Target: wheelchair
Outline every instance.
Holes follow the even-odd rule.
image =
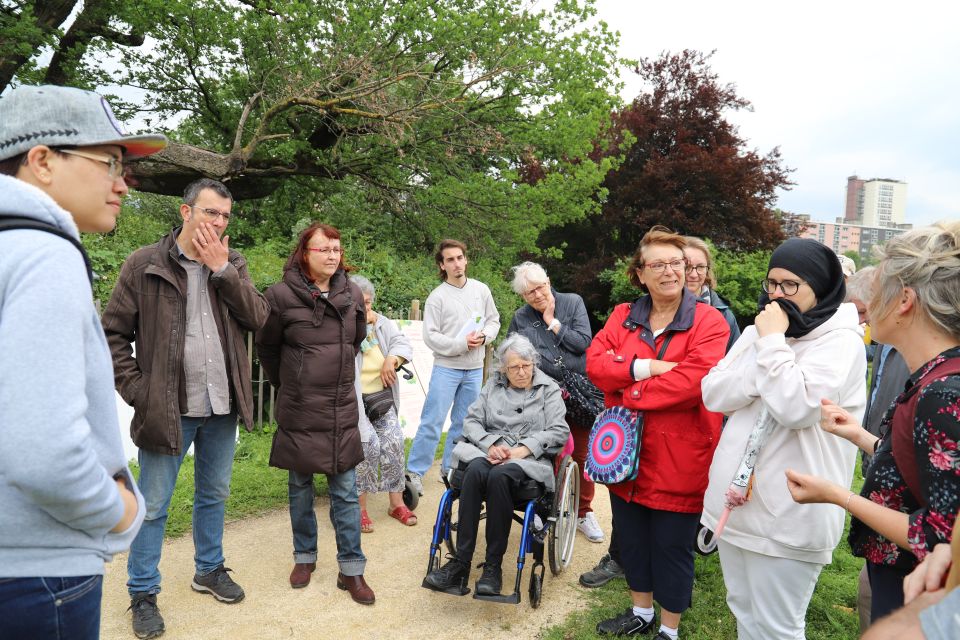
[[[555,490],[547,493],[541,484],[529,479],[520,488],[515,498],[513,520],[522,525],[513,594],[485,595],[473,593],[473,598],[498,603],[517,604],[521,602],[522,577],[527,555],[532,553],[534,562],[531,572],[528,590],[531,607],[536,608],[540,605],[545,574],[544,551],[545,545],[551,572],[555,577],[569,566],[572,559],[577,530],[577,521],[580,487],[580,468],[570,455],[563,455],[555,465]],[[448,487],[441,498],[433,531],[426,574],[439,568],[443,546],[451,555],[456,553],[457,514],[454,505],[459,496],[459,486],[464,471],[457,469],[443,480]],[[445,592],[462,596],[471,593],[465,579],[460,585]],[[435,591],[425,580],[421,586]]]

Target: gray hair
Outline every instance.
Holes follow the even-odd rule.
[[[858,271],[853,275],[849,277],[846,283],[846,301],[858,300],[866,305],[870,302],[874,295],[874,286],[877,270],[875,266],[867,266]]]
[[[523,360],[531,362],[537,367],[539,365],[541,357],[539,353],[528,338],[518,333],[511,333],[503,340],[496,350],[495,357],[498,371],[505,374],[506,360],[507,354],[511,352]]]
[[[533,286],[544,284],[549,282],[549,278],[541,265],[530,261],[526,261],[512,268],[514,274],[511,286],[515,293],[522,296]]]
[[[371,299],[371,303],[375,302],[376,298],[375,288],[371,281],[362,275],[352,275],[349,276],[350,280],[358,286],[363,294],[369,295]]]
[[[207,178],[201,178],[190,183],[186,188],[184,192],[183,200],[186,204],[191,206],[195,205],[200,193],[207,188],[213,191],[221,197],[229,199],[233,202],[233,196],[227,187],[221,182]]]
[[[942,221],[933,225],[912,230],[892,238],[875,250],[879,260],[876,293],[869,305],[870,316],[875,319],[884,317],[893,309],[893,304],[900,296],[905,286],[915,290],[918,309],[927,316],[933,324],[954,338],[960,338],[960,221]]]

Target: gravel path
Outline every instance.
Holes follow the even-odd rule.
[[[425,493],[417,510],[419,524],[409,528],[386,516],[386,496],[370,497],[367,509],[375,523],[375,532],[363,535],[363,549],[368,561],[365,577],[377,596],[377,604],[367,607],[355,604],[346,592],[336,589],[335,546],[326,497],[317,498],[320,558],[310,586],[303,589],[291,589],[287,579],[292,566],[292,546],[289,519],[286,509],[227,524],[224,541],[227,564],[235,580],[245,588],[246,600],[234,605],[220,604],[209,595],[194,593],[189,586],[193,575],[193,543],[189,535],[165,544],[161,565],[164,591],[158,596],[169,639],[340,638],[414,638],[421,640],[463,637],[466,630],[482,638],[537,638],[542,629],[562,622],[571,611],[587,606],[583,588],[577,585],[578,574],[591,568],[606,550],[606,544],[592,544],[578,533],[573,562],[560,576],[553,577],[547,567],[541,608],[531,609],[526,592],[532,559],[525,566],[521,605],[501,605],[433,592],[420,587],[427,561],[430,537],[442,488],[436,466],[426,475]],[[101,639],[133,639],[126,587],[126,555],[121,555],[107,565],[104,587]],[[605,488],[598,485],[594,506],[599,523],[608,534],[610,529],[609,499]],[[504,564],[505,591],[511,588],[515,575],[509,559],[515,557],[519,526],[514,525]],[[483,558],[482,533],[475,558]],[[480,572],[475,568],[471,575],[471,589]]]

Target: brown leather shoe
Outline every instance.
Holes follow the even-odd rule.
[[[290,583],[293,588],[304,588],[310,583],[311,577],[311,573],[316,569],[316,563],[296,563],[290,575],[289,579]]]
[[[375,601],[375,594],[365,581],[362,575],[358,576],[345,576],[341,573],[338,573],[337,580],[337,587],[342,590],[347,590],[355,602],[366,605],[372,605]]]

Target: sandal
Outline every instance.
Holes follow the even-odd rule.
[[[373,522],[368,515],[367,510],[361,510],[360,527],[362,533],[371,533],[374,531]]]
[[[406,505],[402,504],[388,511],[389,516],[396,519],[406,526],[413,526],[417,524],[417,516],[411,511],[410,511]]]

